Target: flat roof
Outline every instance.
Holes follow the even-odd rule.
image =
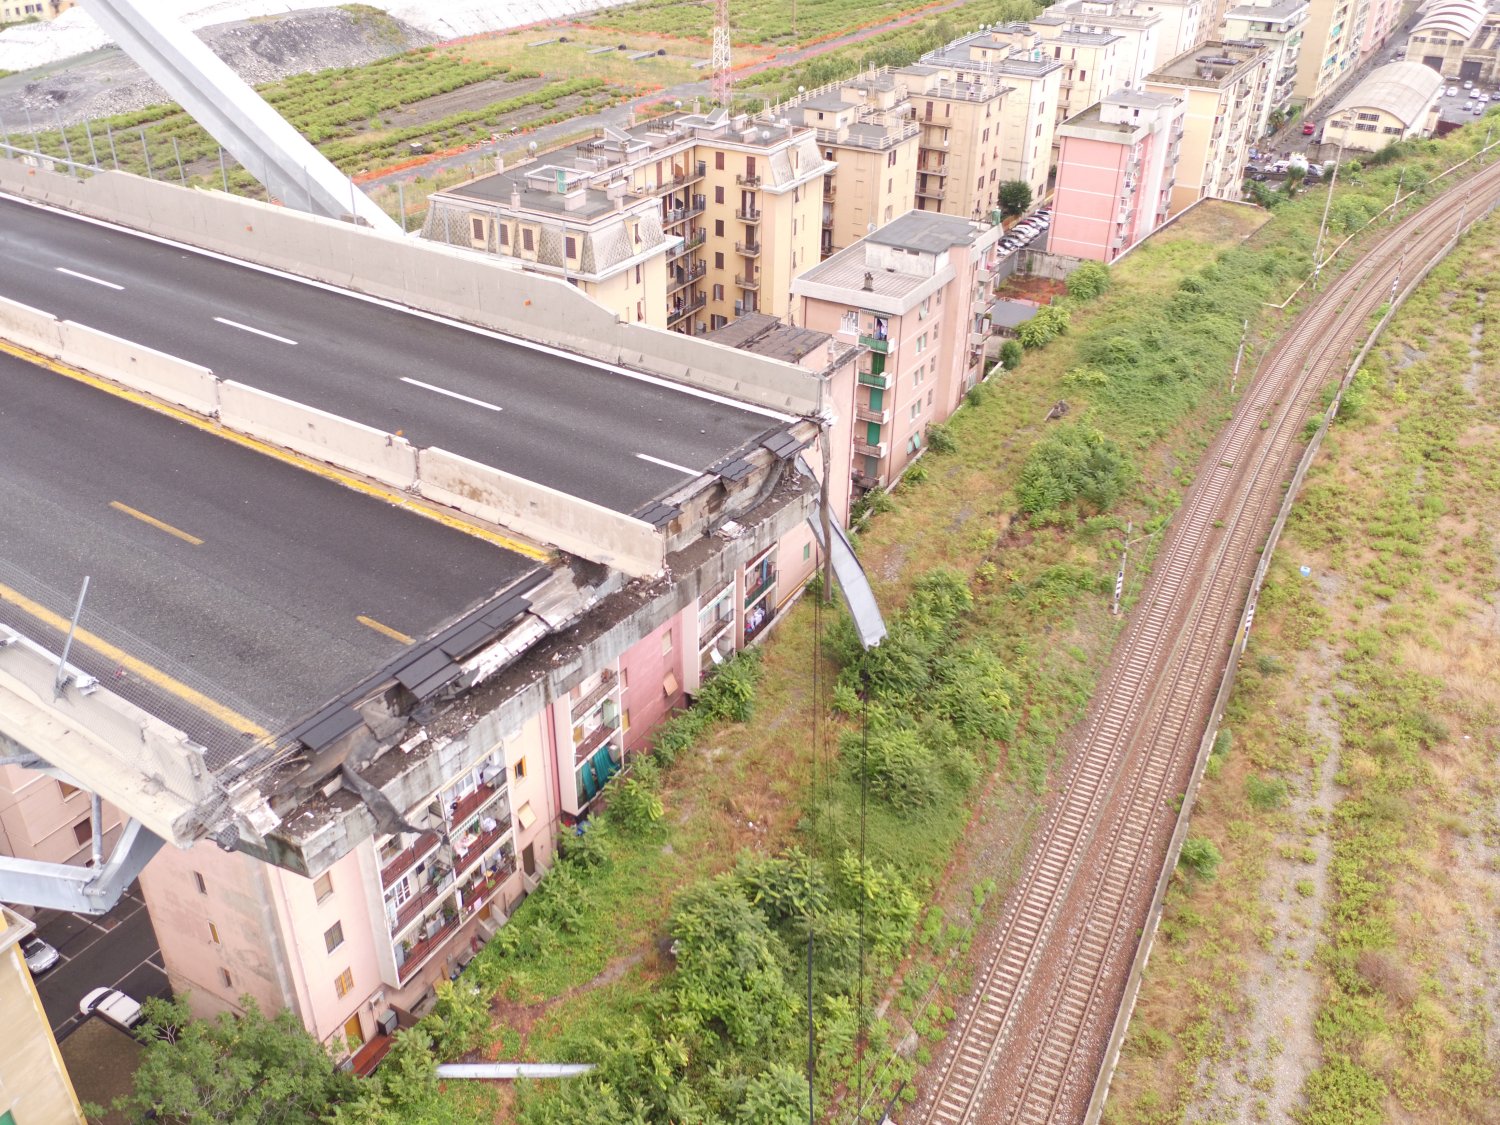
[[[783,324],[778,318],[762,312],[751,312],[709,333],[706,338],[725,345],[793,363],[797,363],[833,338],[830,333],[808,328]]]
[[[866,236],[866,241],[930,253],[939,253],[956,245],[966,245],[972,243],[982,231],[970,220],[957,216],[912,209]]]
[[[1261,46],[1234,45],[1219,41],[1209,41],[1177,56],[1147,76],[1147,81],[1165,79],[1212,87],[1218,86],[1234,77],[1241,67],[1253,61],[1268,48]],[[1205,77],[1201,72],[1206,68],[1224,73]]]
[[[0,452],[7,486],[0,493],[0,621],[58,652],[85,575],[91,580],[70,660],[115,692],[209,747],[209,768],[217,768],[254,742],[226,711],[272,733],[290,725],[541,566],[534,560],[92,387],[0,352]],[[184,686],[219,706],[208,709],[172,685]]]

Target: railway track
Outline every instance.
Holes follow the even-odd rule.
[[[1499,163],[1481,171],[1398,225],[1330,286],[1267,354],[1228,425],[1210,447],[1108,668],[1070,756],[1065,779],[1035,841],[1022,880],[1009,896],[993,948],[946,1051],[937,1081],[910,1119],[940,1124],[1081,1121],[1091,1095],[1177,816],[1171,800],[1184,791],[1243,608],[1251,576],[1300,449],[1299,435],[1327,381],[1343,374],[1351,349],[1366,333],[1369,314],[1394,295],[1397,285],[1440,253],[1466,219],[1476,217],[1500,195]]]

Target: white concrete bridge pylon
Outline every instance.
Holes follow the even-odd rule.
[[[191,32],[169,15],[153,10],[149,0],[82,0],[85,8],[114,40],[278,200],[293,208],[333,218],[353,216],[355,220],[385,233],[399,233],[399,226],[360,190]]]

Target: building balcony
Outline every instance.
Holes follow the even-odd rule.
[[[745,243],[747,242],[735,242],[735,249],[737,253],[743,256],[752,258],[757,257],[761,254],[761,244],[757,242]]]
[[[583,695],[575,702],[570,702],[570,715],[575,721],[593,711],[603,699],[614,690],[618,677],[614,670],[606,668],[601,672],[600,681],[593,689]]]
[[[823,199],[830,202],[836,199],[836,184],[829,178],[825,177],[823,185]]]
[[[406,931],[448,893],[453,881],[453,872],[444,865],[435,865],[429,869],[428,885],[399,904],[390,902],[386,903],[386,914],[391,936],[396,938]]]
[[[688,235],[677,248],[669,252],[667,259],[669,265],[679,258],[690,253],[695,249],[704,245],[706,241],[706,230],[701,228]]]
[[[949,169],[946,161],[938,164],[930,166],[919,166],[918,170],[919,174],[942,177],[947,177]]]
[[[890,377],[887,373],[871,371],[860,371],[857,376],[858,385],[883,390],[890,389],[892,382]]]
[[[435,852],[440,842],[440,838],[436,833],[425,832],[412,845],[402,851],[382,867],[381,877],[383,889],[388,889],[421,860]]]
[[[513,855],[503,851],[491,859],[494,863],[493,869],[478,872],[459,888],[460,909],[467,914],[471,914],[494,894],[516,872],[516,863]]]
[[[575,768],[581,765],[609,740],[616,731],[616,725],[611,723],[601,723],[601,725],[585,735],[581,741],[575,744]]]
[[[507,791],[503,779],[499,785],[482,784],[470,793],[452,803],[446,819],[449,828],[465,824],[470,821],[478,811]]]
[[[889,424],[891,413],[890,409],[874,410],[866,406],[860,406],[856,405],[854,413],[857,420],[866,423],[871,423],[881,425]]]
[[[833,225],[833,217],[830,215],[825,215],[822,219],[821,224],[822,230],[826,232],[832,229]]]
[[[694,312],[703,308],[706,303],[706,296],[700,293],[673,305],[668,312],[668,322],[669,326],[680,321],[689,316]]]
[[[736,184],[743,187],[754,188],[759,188],[762,183],[762,177],[758,175],[737,174],[735,178]]]
[[[747,589],[744,601],[744,608],[749,609],[776,584],[777,572],[774,567],[770,567],[759,579],[753,587]]]
[[[928,198],[938,201],[942,201],[945,197],[945,190],[941,188],[927,187],[917,187],[915,194],[917,197]]]
[[[706,174],[706,163],[698,160],[684,175],[677,175],[666,181],[661,186],[668,189],[684,187],[703,179]]]
[[[871,475],[863,471],[857,470],[852,475],[854,484],[866,490],[884,489],[886,482],[886,474]]]
[[[968,336],[968,345],[972,348],[983,348],[986,338],[986,334],[978,331],[971,331]]]
[[[873,352],[882,355],[888,355],[892,349],[887,336],[871,336],[862,334],[858,338],[860,344],[867,347]]]
[[[407,943],[402,946],[404,958],[398,968],[398,975],[402,984],[406,983],[423,963],[444,944],[461,923],[461,914],[455,913],[450,917],[445,917],[439,926],[423,933],[419,939]]]
[[[707,267],[705,262],[700,261],[690,266],[673,268],[668,270],[668,278],[667,291],[669,295],[694,281],[705,276]]]
[[[741,288],[752,290],[759,290],[761,282],[760,275],[756,274],[747,275],[742,274],[735,274],[735,284]]]
[[[454,839],[455,867],[456,875],[462,876],[473,868],[483,857],[488,850],[511,831],[512,821],[509,810],[497,810],[500,815],[490,815],[486,818],[494,820],[496,826],[488,830],[482,829],[471,837],[466,833]],[[460,842],[468,845],[460,852],[459,848]]]
[[[748,209],[742,208],[736,210],[734,213],[737,220],[748,223],[759,223],[763,217],[762,213],[759,209],[753,208]]]
[[[886,456],[888,451],[887,443],[883,442],[873,445],[855,440],[852,444],[854,454],[859,456],[872,457],[883,460]]]
[[[664,223],[669,227],[676,226],[694,217],[704,213],[707,203],[706,196],[699,195],[693,197],[690,203],[664,208],[663,213]]]

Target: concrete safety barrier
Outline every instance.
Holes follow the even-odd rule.
[[[662,572],[665,562],[665,539],[646,522],[436,448],[426,448],[419,454],[419,485],[422,496],[511,529],[534,540],[620,570],[634,577],[653,576]]]
[[[0,297],[0,337],[22,347],[53,357],[59,356],[62,345],[59,320],[51,314],[5,298]]]
[[[345,469],[355,471],[396,488],[410,489],[417,481],[417,451],[405,438],[307,406],[233,381],[224,381],[219,388],[219,419],[225,427],[264,440]]]
[[[210,417],[218,407],[217,380],[211,370],[184,360],[70,321],[60,323],[61,345],[57,354],[70,364],[117,381],[132,389],[150,394]]]

